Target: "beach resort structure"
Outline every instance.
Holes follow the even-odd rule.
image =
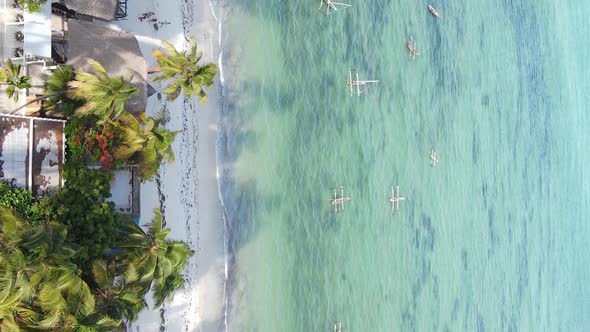
[[[126,0],[75,0],[49,1],[44,5],[39,13],[28,13],[19,6],[17,0],[0,0],[0,65],[4,66],[8,59],[17,64],[22,64],[23,74],[29,76],[33,87],[19,91],[18,101],[6,97],[5,87],[0,87],[0,113],[17,113],[23,115],[40,115],[41,103],[28,104],[28,101],[34,100],[42,94],[44,83],[56,64],[70,64],[76,69],[85,69],[87,56],[96,60],[113,75],[132,79],[131,83],[140,90],[130,102],[130,112],[144,111],[148,91],[147,76],[147,65],[139,49],[138,43],[134,35],[97,25],[95,21],[111,21],[125,17],[127,8]]]
[[[53,7],[64,12],[70,17],[82,20],[91,21],[95,20],[110,21],[127,17],[127,0],[62,0],[58,2],[54,2]]]
[[[65,121],[58,112],[51,114],[44,111],[41,102],[28,103],[43,95],[46,80],[59,64],[71,65],[75,70],[85,71],[90,68],[86,59],[91,58],[101,63],[111,76],[122,76],[139,90],[126,104],[128,110],[134,114],[145,110],[148,95],[154,92],[147,82],[147,65],[135,36],[127,32],[114,30],[99,24],[95,21],[111,21],[125,17],[127,13],[126,0],[74,0],[48,1],[39,13],[29,13],[20,8],[16,0],[0,0],[0,65],[4,66],[7,60],[22,66],[21,75],[29,75],[33,87],[20,90],[18,100],[8,98],[4,87],[0,87],[0,178],[16,186],[27,188],[37,197],[51,193],[63,185],[62,166],[66,158],[64,132]],[[112,200],[119,212],[139,216],[139,175],[136,167],[117,170],[112,185]]]
[[[70,19],[64,22],[65,30],[64,56],[67,60],[66,64],[70,65],[77,70],[86,71],[90,69],[87,59],[91,58],[103,65],[109,75],[116,77],[122,76],[134,86],[138,88],[138,92],[125,104],[130,112],[135,113],[144,111],[147,103],[147,97],[156,91],[147,83],[147,64],[140,50],[138,42],[134,35],[123,31],[114,30],[91,22]]]
[[[15,186],[27,188],[37,197],[51,193],[63,185],[61,170],[65,154],[64,137],[64,120],[51,119],[9,115],[0,115],[0,179],[4,180]]]
[[[140,188],[139,171],[138,167],[128,167],[114,171],[114,177],[111,183],[111,192],[112,196],[109,200],[114,203],[118,212],[130,215],[133,217],[139,217],[140,213]]]
[[[37,197],[45,196],[54,192],[63,186],[62,167],[65,157],[65,139],[64,132],[65,120],[13,115],[0,114],[0,179],[5,181],[14,186],[28,189]],[[114,177],[111,183],[111,200],[115,205],[116,211],[135,217],[139,216],[139,187],[140,185],[138,167],[128,167],[114,171]]]
[[[17,1],[9,0],[0,0],[0,65],[4,65],[9,58],[14,63],[23,65],[25,74],[31,77],[33,86],[40,84],[43,80],[40,75],[52,61],[51,41],[52,37],[51,18],[51,3],[46,3],[39,13],[28,13],[20,8]],[[0,89],[0,113],[6,113],[23,105],[30,94],[34,99],[35,89],[17,91],[19,95],[18,102],[6,97],[5,86]]]
[[[91,58],[102,64],[110,76],[122,76],[134,86],[138,88],[138,92],[126,103],[127,109],[133,113],[144,112],[147,101],[147,97],[156,91],[147,82],[147,64],[140,50],[138,42],[134,35],[124,31],[115,30],[93,22],[94,19],[105,20],[113,20],[121,18],[122,2],[117,0],[82,1],[66,0],[62,3],[67,7],[67,11],[63,6],[54,7],[54,35],[53,44],[55,60],[71,66],[76,70],[85,71],[91,69],[86,59]]]

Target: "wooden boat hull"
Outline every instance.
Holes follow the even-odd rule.
[[[437,17],[441,17],[441,16],[438,12],[432,5],[428,5],[428,8],[431,13],[435,16]]]

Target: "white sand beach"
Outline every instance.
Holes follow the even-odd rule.
[[[175,294],[173,301],[164,305],[161,310],[147,310],[141,313],[139,319],[132,324],[130,331],[225,331],[225,285],[226,275],[224,245],[224,228],[223,213],[218,193],[216,158],[217,120],[220,91],[218,83],[216,88],[208,92],[209,100],[204,104],[180,98],[173,102],[169,102],[155,94],[148,99],[147,113],[153,115],[163,111],[166,116],[166,127],[172,130],[182,130],[174,142],[175,162],[163,165],[156,181],[143,183],[141,187],[141,224],[149,222],[153,215],[153,208],[162,208],[166,226],[172,230],[170,237],[187,242],[195,252],[188,264],[185,275],[186,287]],[[148,0],[129,3],[127,19],[115,22],[116,27],[136,35],[149,67],[156,64],[151,52],[160,46],[163,39],[179,48],[183,48],[189,35],[196,37],[200,50],[204,52],[203,63],[218,62],[220,49],[219,24],[220,12],[207,0]],[[155,30],[153,22],[140,21],[137,17],[146,12],[154,12],[153,17],[164,23]],[[155,82],[152,86],[160,92],[165,86]]]

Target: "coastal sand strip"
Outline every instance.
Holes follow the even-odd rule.
[[[147,223],[153,215],[152,209],[158,207],[164,208],[164,215],[167,227],[171,229],[170,237],[186,241],[196,253],[189,261],[185,274],[186,287],[175,294],[174,300],[164,306],[162,310],[145,310],[131,327],[130,331],[204,331],[223,331],[225,327],[224,319],[225,305],[225,268],[223,215],[218,193],[216,154],[218,98],[221,92],[216,88],[209,92],[209,101],[201,105],[194,100],[179,98],[173,102],[166,102],[164,96],[159,100],[156,95],[149,98],[146,112],[152,116],[163,110],[167,118],[166,127],[172,130],[184,130],[177,137],[173,145],[177,161],[161,167],[157,181],[143,184],[141,188],[141,223]],[[167,40],[178,48],[186,46],[187,36],[196,36],[200,49],[204,51],[203,62],[215,62],[220,57],[218,44],[210,41],[220,39],[216,34],[220,27],[215,16],[220,16],[215,7],[207,0],[153,0],[134,4],[128,8],[128,19],[116,22],[115,27],[135,34],[138,38],[142,52],[148,62],[148,67],[156,65],[150,52],[160,46],[159,40]],[[172,22],[155,31],[151,23],[141,22],[136,18],[142,13],[152,11],[159,20]],[[165,85],[153,84],[154,88],[161,91]]]

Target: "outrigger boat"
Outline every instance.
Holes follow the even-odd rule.
[[[439,160],[436,152],[433,147],[433,149],[431,151],[430,158],[431,166],[434,167],[438,164]]]
[[[331,0],[320,0],[320,5],[319,10],[322,10],[323,5],[325,4],[327,8],[325,14],[326,16],[332,13],[333,12],[337,11],[338,7],[339,6],[345,8],[353,6],[349,4],[348,4],[332,2]]]
[[[437,17],[441,17],[441,16],[438,12],[432,5],[428,5],[428,9],[433,15]]]
[[[342,322],[335,322],[334,325],[334,330],[332,331],[337,332],[346,332],[342,327]]]
[[[352,97],[354,93],[353,91],[353,87],[357,86],[356,87],[357,96],[360,96],[363,92],[367,90],[370,84],[374,84],[379,83],[379,80],[360,80],[359,77],[358,73],[355,69],[355,74],[356,80],[353,80],[353,78],[352,69],[349,69],[349,80],[345,81],[348,86],[350,86],[350,92]],[[367,86],[363,89],[361,89],[361,86]]]
[[[336,213],[344,211],[344,204],[346,201],[350,201],[351,199],[350,197],[344,196],[344,190],[342,186],[340,187],[341,191],[341,195],[342,196],[338,197],[336,188],[335,190],[334,188],[334,198],[330,200],[331,205],[334,206],[335,210]]]
[[[411,35],[410,38],[407,43],[407,47],[409,51],[411,59],[415,59],[417,55],[419,55],[419,53],[417,51],[416,45],[415,41]]]
[[[399,193],[399,186],[395,186],[395,192],[393,185],[391,188],[392,196],[389,201],[391,202],[392,206],[391,214],[392,213],[393,214],[397,211],[399,211],[399,204],[400,202],[405,200],[405,197],[400,196]]]

